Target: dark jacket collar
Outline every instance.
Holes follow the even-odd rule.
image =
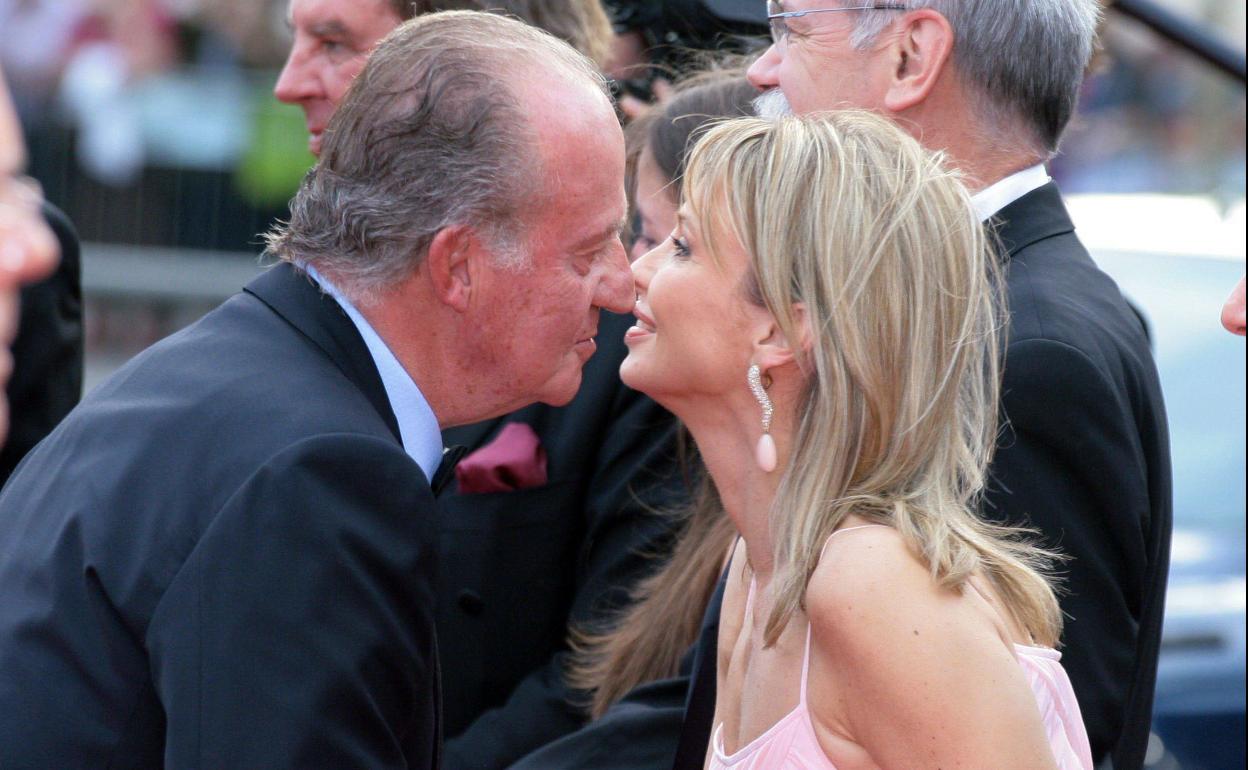
[[[257,298],[316,344],[365,395],[385,422],[396,439],[401,440],[398,424],[372,356],[354,324],[334,298],[325,293],[308,275],[291,264],[283,262],[273,267],[247,285],[244,290]]]
[[[1005,254],[1012,257],[1022,249],[1046,238],[1073,232],[1075,228],[1066,209],[1056,184],[1049,182],[1006,206],[990,220],[994,223]]]

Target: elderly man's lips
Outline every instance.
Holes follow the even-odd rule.
[[[576,343],[575,348],[579,353],[583,354],[586,359],[592,356],[597,347],[595,340],[591,337],[586,339],[581,340]]]

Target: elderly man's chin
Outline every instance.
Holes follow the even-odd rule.
[[[536,401],[554,407],[564,406],[571,402],[579,390],[582,382],[582,369],[578,366],[572,371],[563,371],[547,382]]]
[[[755,115],[765,119],[777,119],[794,114],[791,106],[784,94],[779,88],[772,88],[754,99],[753,104]]]

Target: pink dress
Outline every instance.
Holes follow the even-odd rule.
[[[715,727],[711,742],[713,748],[708,770],[836,770],[835,766],[822,750],[816,735],[807,703],[807,682],[809,666],[811,632],[808,626],[800,685],[799,703],[793,710],[748,744],[730,755],[725,753],[722,733],[723,723]],[[1033,693],[1059,770],[1092,770],[1090,746],[1077,701],[1067,675],[1060,663],[1060,653],[1052,648],[1014,644],[1015,655]],[[748,619],[754,595],[754,583],[752,579],[746,605],[746,615]],[[833,535],[859,528],[851,527],[836,531]]]

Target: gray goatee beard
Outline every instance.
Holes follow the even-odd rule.
[[[755,115],[765,119],[777,119],[792,115],[793,111],[786,97],[779,88],[772,88],[755,98],[752,103]]]

